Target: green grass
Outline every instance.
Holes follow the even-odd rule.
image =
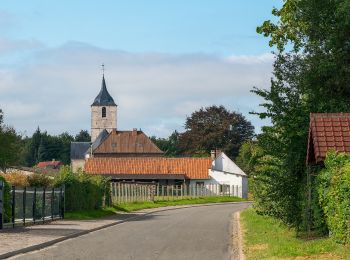
[[[190,198],[175,200],[157,200],[153,202],[143,202],[125,203],[119,204],[115,206],[118,210],[126,212],[130,212],[143,209],[154,208],[169,206],[187,205],[194,204],[216,203],[225,202],[234,202],[247,201],[245,200],[237,197],[215,196],[211,197]]]
[[[247,259],[285,259],[298,257],[298,259],[350,259],[350,247],[341,245],[336,243],[330,238],[322,238],[311,240],[303,240],[297,238],[295,230],[286,226],[279,221],[271,217],[258,215],[253,209],[247,209],[241,213],[241,221],[244,232],[244,252]]]
[[[116,205],[112,207],[105,208],[96,210],[83,211],[67,212],[65,214],[65,219],[76,220],[85,220],[101,218],[115,214],[119,211],[126,212],[130,212],[139,210],[144,209],[155,208],[169,206],[185,205],[196,204],[215,203],[226,202],[234,202],[247,201],[237,197],[217,197],[207,197],[193,198],[189,198],[174,200],[158,200],[154,202],[148,202],[150,201],[142,202],[124,203]]]
[[[87,220],[96,219],[108,216],[113,215],[117,213],[117,209],[113,207],[106,207],[106,208],[94,210],[77,211],[71,212],[66,212],[65,215],[65,219],[74,220]]]

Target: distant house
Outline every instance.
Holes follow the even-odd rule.
[[[312,165],[318,164],[322,164],[326,156],[327,151],[332,150],[339,152],[345,152],[350,153],[350,113],[310,113],[310,121],[308,141],[307,156],[307,164]]]
[[[47,161],[39,162],[36,166],[36,168],[43,169],[58,169],[62,166],[64,165],[61,161],[57,161],[53,160],[51,161]]]
[[[85,168],[86,173],[101,175],[110,177],[113,181],[137,181],[148,182],[150,181],[164,185],[184,184],[209,186],[212,184],[229,185],[232,190],[230,191],[233,195],[233,185],[239,189],[238,196],[246,198],[248,191],[247,175],[224,153],[220,152],[217,156],[204,158],[187,158],[136,157],[118,158],[98,157],[90,158],[86,161]]]

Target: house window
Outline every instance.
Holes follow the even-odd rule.
[[[196,182],[196,185],[199,186],[204,186],[204,182]]]
[[[105,118],[106,116],[106,107],[102,107],[102,118]]]

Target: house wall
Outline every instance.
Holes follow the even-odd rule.
[[[222,171],[230,173],[234,173],[244,175],[246,174],[224,153],[220,153],[213,162],[212,165],[212,169],[219,171]]]
[[[117,129],[117,106],[92,106],[91,109],[91,142],[94,142],[97,137],[102,130],[105,129],[110,133],[113,129]],[[105,107],[106,109],[106,116],[104,119],[102,116],[102,108]]]
[[[77,172],[80,169],[84,170],[85,162],[85,160],[83,159],[73,159],[75,160],[71,160],[71,168],[73,172]]]
[[[230,195],[234,195],[243,198],[247,198],[248,194],[248,188],[247,177],[241,175],[228,173],[220,171],[213,170],[209,170],[209,173],[210,179],[197,179],[199,180],[191,179],[190,181],[190,185],[195,185],[199,183],[204,183],[204,186],[209,190],[219,195],[220,195],[220,193],[217,188],[216,185],[229,185],[231,190],[227,191]]]

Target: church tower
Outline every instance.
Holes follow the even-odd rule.
[[[94,142],[100,133],[105,129],[109,132],[117,128],[117,106],[108,91],[106,86],[105,79],[103,74],[101,89],[99,93],[91,106],[91,142]]]

